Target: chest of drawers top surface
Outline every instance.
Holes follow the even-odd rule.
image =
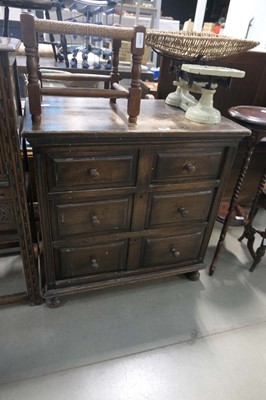
[[[195,137],[211,138],[218,133],[226,138],[244,136],[249,135],[250,131],[227,119],[222,117],[221,123],[217,125],[208,125],[195,123],[186,119],[184,111],[174,107],[169,106],[162,100],[143,100],[141,104],[141,110],[140,115],[136,124],[129,124],[127,120],[126,101],[122,100],[118,100],[116,104],[110,103],[108,99],[94,99],[51,97],[45,97],[42,106],[42,118],[39,124],[32,124],[30,113],[26,111],[26,116],[22,133],[30,142],[39,141],[50,144],[66,140],[72,143],[78,141],[97,141],[101,138],[117,140],[133,138],[139,140],[145,138],[154,140],[167,138],[168,139]],[[28,105],[25,106],[27,111]]]

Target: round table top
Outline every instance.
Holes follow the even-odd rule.
[[[250,124],[261,126],[265,126],[266,129],[266,107],[255,106],[251,106],[239,105],[240,106],[231,107],[228,111],[229,114],[234,118]]]

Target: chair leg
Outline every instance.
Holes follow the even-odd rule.
[[[51,32],[49,35],[50,42],[52,47],[55,60],[56,62],[58,58],[57,53],[57,49],[56,47],[54,35]],[[48,10],[45,10],[45,16],[47,20],[50,20],[50,14]]]
[[[68,58],[67,43],[66,36],[64,35],[60,35],[60,39],[63,53],[64,58],[66,67],[69,68],[69,62]]]
[[[7,6],[5,6],[4,11],[4,16],[3,33],[3,37],[8,37],[9,31],[9,7]]]
[[[65,64],[68,69],[69,65],[68,54],[67,47],[67,43],[66,36],[62,34],[61,36],[60,34],[60,39],[63,55],[65,60]],[[56,12],[58,22],[63,20],[62,16],[61,5],[60,1],[58,1],[56,7]]]

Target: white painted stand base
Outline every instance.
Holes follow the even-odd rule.
[[[197,104],[188,108],[185,115],[186,118],[194,122],[202,123],[207,124],[218,124],[221,120],[221,114],[218,110],[213,107],[213,96],[216,91],[214,88],[213,90],[209,89],[201,88],[201,92],[202,94],[200,99]]]
[[[197,104],[197,101],[194,96],[189,93],[188,89],[184,88],[185,87],[180,86],[180,82],[174,81],[173,84],[177,86],[177,88],[175,92],[170,93],[167,97],[165,101],[167,105],[178,107],[186,111],[189,107]]]
[[[221,115],[219,111],[213,107],[213,99],[218,83],[217,82],[211,82],[207,84],[205,78],[202,82],[198,79],[190,85],[189,86],[187,81],[181,78],[179,81],[174,81],[174,85],[178,86],[174,93],[170,93],[166,99],[167,104],[182,108],[186,112],[185,117],[191,121],[206,124],[218,124],[221,120]],[[192,76],[197,75],[205,77],[215,77],[242,78],[246,75],[244,71],[222,67],[212,66],[207,66],[192,64],[182,64],[181,69]],[[198,93],[202,94],[199,101],[196,100],[189,92]],[[210,87],[207,90],[206,86]]]

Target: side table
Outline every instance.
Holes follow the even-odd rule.
[[[216,248],[214,256],[209,269],[209,275],[212,276],[215,270],[224,241],[226,236],[233,212],[237,204],[238,197],[248,169],[252,155],[256,145],[260,142],[262,138],[266,137],[266,108],[257,106],[241,106],[231,107],[228,111],[230,116],[242,125],[251,130],[251,135],[248,139],[248,143],[247,150],[245,154],[237,181],[232,196],[227,214],[225,218],[220,236]],[[257,191],[254,201],[258,196],[259,199],[259,192],[262,192],[264,174]],[[251,248],[252,238],[247,245]],[[255,210],[257,206],[258,198],[253,208]],[[240,241],[248,234],[245,234],[241,236]],[[262,248],[259,252],[263,251],[263,245]],[[252,224],[254,216],[251,223]],[[255,265],[257,265],[258,261]]]

